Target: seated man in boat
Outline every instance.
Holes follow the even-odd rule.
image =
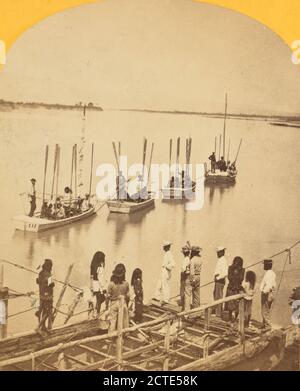
[[[66,214],[65,209],[62,203],[57,203],[57,208],[56,217],[57,219],[61,219],[66,218]]]
[[[41,218],[47,218],[48,209],[48,205],[47,201],[44,201],[42,205],[41,212]]]
[[[235,175],[237,172],[237,170],[234,162],[230,165],[229,165],[228,169],[228,173],[231,175]]]
[[[84,199],[79,196],[78,195],[77,201],[75,206],[76,210],[77,213],[81,213],[82,212],[83,202],[84,204]]]
[[[91,195],[87,194],[86,193],[85,198],[82,202],[81,209],[82,212],[85,212],[89,210],[92,205],[90,203],[90,196]]]
[[[227,170],[227,166],[223,156],[222,156],[220,160],[217,163],[217,168],[222,172],[226,172]]]
[[[174,176],[172,176],[170,180],[170,188],[174,188],[175,180]]]
[[[215,152],[211,152],[213,153],[209,156],[209,160],[211,161],[211,172],[214,173],[215,173],[216,166],[217,164],[216,159]]]

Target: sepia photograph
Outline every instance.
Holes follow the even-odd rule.
[[[279,35],[261,22],[234,10],[194,0],[105,0],[76,5],[38,20],[18,37],[8,51],[0,71],[0,296],[0,371],[101,371],[105,373],[135,371],[177,372],[218,371],[300,371],[300,159],[300,70],[291,49]],[[135,379],[122,382],[111,377],[105,385],[136,386]]]

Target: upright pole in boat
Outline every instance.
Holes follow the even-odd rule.
[[[74,163],[74,157],[75,145],[73,145],[72,152],[72,157],[71,170],[71,174],[70,187],[71,191],[73,191],[72,186],[73,188],[73,179]],[[71,207],[72,193],[72,192],[70,192],[70,205]]]
[[[76,201],[77,199],[77,144],[75,144],[74,147],[74,166],[75,178],[74,183],[75,181],[74,186],[74,197]]]
[[[119,163],[118,156],[116,148],[115,142],[112,142],[114,153],[116,161],[118,172],[119,175],[120,169]]]
[[[92,143],[91,154],[91,160],[90,175],[89,190],[89,194],[91,197],[92,181],[93,166],[94,152],[94,143]]]
[[[9,291],[7,287],[3,287],[4,279],[4,267],[2,264],[0,267],[0,339],[3,339],[7,337],[7,333],[8,313],[8,307]]]
[[[214,149],[216,157],[217,155],[217,136],[215,136],[215,148]]]
[[[178,137],[177,140],[177,145],[176,160],[176,177],[178,180],[179,168],[179,164],[180,148],[180,137]]]
[[[46,145],[45,156],[44,173],[43,191],[43,200],[42,200],[44,204],[45,197],[45,193],[46,179],[47,170],[48,158],[49,147],[50,146]]]
[[[60,162],[60,146],[58,146],[57,157],[57,162],[56,179],[56,199],[58,196],[58,190],[59,178]]]
[[[226,142],[225,138],[226,132],[226,125],[227,109],[227,92],[225,95],[225,109],[224,118],[223,135],[223,154],[225,160],[225,154]]]
[[[222,136],[220,133],[219,140],[219,151],[218,160],[220,160],[221,154],[221,148],[222,140]]]
[[[174,140],[170,139],[169,146],[169,183],[171,180],[171,169],[172,153],[172,145],[173,141]]]
[[[123,327],[124,309],[124,296],[121,295],[119,299],[120,300],[119,305],[118,318],[117,329],[118,335],[117,333],[116,352],[116,359],[118,366],[117,368],[119,372],[122,368],[122,360],[123,340],[123,336],[122,331]]]
[[[53,199],[54,189],[55,179],[57,167],[57,162],[58,148],[58,144],[56,144],[55,147],[54,159],[53,168],[52,186],[51,191],[51,200]]]
[[[229,139],[228,147],[227,154],[227,161],[229,161],[230,148],[231,140]]]
[[[118,145],[118,157],[120,163],[121,149],[121,143],[119,140]]]
[[[154,143],[152,143],[151,147],[150,158],[148,171],[147,186],[148,187],[149,180],[150,176],[152,161],[153,152],[154,148]]]
[[[242,140],[241,138],[237,152],[236,157],[234,161],[235,164],[238,158],[241,146],[242,142]]]
[[[145,138],[144,137],[143,153],[143,161],[142,165],[143,163],[142,172],[142,181],[144,178],[144,169],[146,158],[147,143],[147,139]]]

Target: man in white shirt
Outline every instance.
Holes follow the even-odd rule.
[[[215,301],[223,298],[223,293],[227,275],[228,273],[228,265],[227,261],[225,257],[225,252],[226,248],[223,246],[219,246],[216,250],[218,259],[217,260],[214,276],[215,284],[214,291],[213,296],[214,294],[214,299]],[[216,306],[216,315],[220,317],[221,317],[222,307],[221,303],[220,305]]]
[[[175,264],[173,256],[170,250],[171,248],[171,242],[166,240],[163,244],[163,249],[164,253],[161,265],[161,276],[158,283],[157,288],[156,298],[161,301],[165,303],[168,303],[170,299],[170,288],[169,283],[171,276],[172,269],[174,268]]]
[[[274,292],[276,288],[276,275],[272,269],[273,263],[271,259],[265,259],[264,262],[264,267],[265,273],[262,281],[260,286],[261,296],[261,312],[263,320],[263,327],[271,327],[271,310],[274,299]]]
[[[180,289],[181,305],[183,310],[187,310],[190,309],[192,291],[192,287],[190,281],[190,249],[189,245],[184,245],[186,246],[182,247],[182,251],[183,257],[181,265],[181,274]]]

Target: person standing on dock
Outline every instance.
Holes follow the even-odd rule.
[[[143,296],[142,275],[142,271],[140,268],[136,268],[133,272],[131,280],[131,285],[133,289],[134,293],[134,320],[137,324],[142,322],[143,312],[143,300],[144,294]]]
[[[215,173],[216,165],[216,159],[215,152],[211,152],[213,153],[209,156],[209,159],[211,163],[211,172],[214,173]]]
[[[183,257],[181,267],[180,289],[180,291],[181,305],[183,310],[187,310],[190,309],[191,299],[192,289],[190,281],[190,247],[187,243],[187,245],[183,246],[181,251],[183,255]]]
[[[264,267],[265,273],[262,281],[260,286],[261,296],[261,311],[263,322],[263,328],[271,328],[271,310],[274,299],[274,294],[276,287],[276,275],[272,269],[273,263],[272,259],[265,259],[264,262]]]
[[[245,274],[245,270],[243,267],[243,260],[240,256],[236,256],[233,261],[232,265],[229,266],[228,271],[228,281],[229,281],[226,293],[226,297],[233,296],[244,292],[244,288],[242,286]],[[229,320],[233,323],[237,320],[238,314],[239,306],[237,301],[230,301],[225,304],[225,310],[229,312]]]
[[[36,184],[36,180],[37,179],[33,178],[30,180],[32,188],[29,194],[30,200],[30,211],[28,216],[31,217],[33,217],[36,209],[36,190],[35,186]]]
[[[124,264],[120,263],[116,265],[116,266],[112,274],[110,283],[109,283],[107,291],[107,298],[110,303],[110,323],[108,332],[114,332],[117,328],[118,318],[120,303],[119,297],[124,295],[123,320],[123,328],[129,327],[129,322],[128,303],[130,298],[129,285],[125,279],[126,271]]]
[[[175,263],[171,250],[171,244],[173,244],[169,241],[165,241],[163,244],[163,249],[164,253],[161,265],[161,276],[158,282],[156,296],[157,300],[161,301],[164,303],[168,303],[170,299],[170,289],[169,282],[171,278],[171,274],[173,269],[175,265]]]
[[[200,253],[203,249],[198,246],[194,246],[191,248],[190,263],[190,278],[192,290],[192,308],[196,308],[200,306],[200,280],[202,265],[202,261]]]
[[[213,296],[215,301],[223,298],[223,293],[228,272],[228,265],[227,261],[225,257],[225,252],[226,248],[224,246],[220,246],[216,249],[218,260],[217,258],[217,262],[214,275],[214,279],[215,283]],[[222,309],[222,305],[218,305],[216,308],[216,315],[220,317],[221,315]]]
[[[52,328],[53,299],[54,282],[52,280],[52,268],[53,264],[51,259],[45,259],[40,272],[36,281],[39,286],[39,299],[40,303],[39,310],[35,313],[39,320],[39,324],[38,331],[46,331],[46,332]],[[48,319],[48,329],[46,326],[46,322]]]
[[[107,286],[107,282],[105,274],[105,255],[102,251],[97,251],[94,255],[92,259],[90,267],[91,281],[91,288],[93,295],[96,299],[96,307],[95,305],[96,314],[93,315],[99,317],[102,303],[105,302],[106,298]]]

